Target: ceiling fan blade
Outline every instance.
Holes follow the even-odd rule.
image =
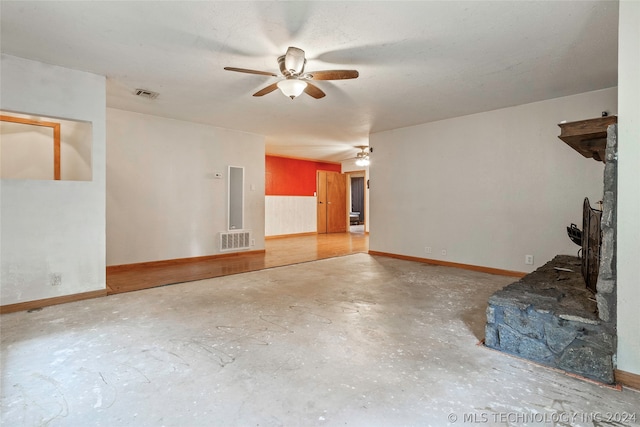
[[[305,56],[305,52],[301,49],[294,47],[289,47],[285,55],[285,66],[286,70],[293,71],[293,73],[298,74],[302,73],[304,66],[306,62]]]
[[[312,80],[332,80],[351,79],[359,77],[359,72],[356,70],[326,70],[324,71],[317,71],[309,72],[305,74],[305,78],[308,78]]]
[[[269,76],[278,77],[277,75],[271,72],[247,69],[231,67],[224,67],[225,70],[239,72],[252,74],[265,75]]]
[[[306,93],[316,99],[319,99],[327,95],[320,89],[314,85],[311,84],[307,82],[307,85],[304,91]]]
[[[268,86],[253,94],[253,96],[257,96],[256,97],[265,95],[272,92],[278,88],[277,83],[277,82]]]

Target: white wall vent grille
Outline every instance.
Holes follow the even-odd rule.
[[[220,232],[220,251],[226,251],[248,249],[250,248],[251,239],[251,235],[250,231],[232,231],[228,232]]]

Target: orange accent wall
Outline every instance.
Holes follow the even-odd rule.
[[[267,155],[265,158],[265,195],[272,195],[303,196],[313,196],[316,189],[316,172],[319,170],[341,172],[341,164],[289,158]]]

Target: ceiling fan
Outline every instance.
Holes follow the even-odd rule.
[[[360,145],[362,146],[356,146],[357,149],[358,147],[361,151],[357,153],[355,157],[346,160],[350,160],[355,159],[355,164],[358,166],[368,166],[370,163],[369,157],[369,153],[370,151],[368,146]]]
[[[332,70],[305,72],[304,68],[306,64],[305,52],[301,49],[294,47],[289,47],[285,55],[280,56],[277,60],[281,74],[284,79],[270,85],[253,94],[253,96],[263,96],[279,88],[284,94],[292,99],[304,92],[316,99],[323,98],[326,94],[316,86],[310,83],[311,80],[336,80],[357,78],[360,74],[355,70]],[[231,67],[224,67],[224,70],[253,74],[265,75],[275,77],[281,77],[276,74],[271,72],[239,68]]]

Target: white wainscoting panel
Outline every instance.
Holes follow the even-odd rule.
[[[316,209],[317,198],[313,196],[265,196],[265,236],[272,236],[313,232],[317,232],[317,207]]]

